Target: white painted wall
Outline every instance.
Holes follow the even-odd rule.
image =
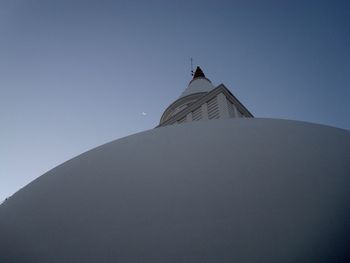
[[[0,262],[67,262],[220,262],[349,262],[350,196],[350,131],[302,122],[265,119],[243,118],[196,122],[159,128],[126,137],[98,147],[58,166],[20,190],[0,206]]]

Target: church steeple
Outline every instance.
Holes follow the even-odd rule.
[[[193,76],[193,79],[200,77],[204,77],[205,79],[205,75],[202,70],[198,65],[196,69],[196,70]]]
[[[212,84],[210,80],[206,78],[201,68],[197,66],[192,79],[185,90],[178,99],[171,104],[164,112],[162,116],[158,127],[169,125],[176,123],[190,122],[194,121],[227,118],[252,118],[253,116],[237,98],[222,84],[216,87]]]

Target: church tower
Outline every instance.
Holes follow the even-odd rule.
[[[230,118],[253,118],[253,116],[243,104],[222,84],[216,87],[211,82],[204,74],[200,67],[197,67],[192,79],[185,90],[178,99],[171,104],[164,112],[160,120],[160,123],[158,127],[180,123],[204,120]]]

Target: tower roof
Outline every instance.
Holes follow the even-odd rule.
[[[196,70],[193,76],[193,79],[200,77],[205,77],[204,73],[203,72],[199,66],[197,66]]]

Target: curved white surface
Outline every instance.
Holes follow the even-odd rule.
[[[180,98],[191,94],[203,92],[208,92],[215,88],[211,82],[208,79],[204,78],[197,78],[193,80],[192,80],[186,89],[181,95]]]
[[[144,132],[111,142],[83,154],[53,169],[19,191],[0,206],[0,262],[216,262],[349,262],[350,201],[350,132],[336,128],[300,122],[268,119],[229,119],[196,122],[156,129]]]

